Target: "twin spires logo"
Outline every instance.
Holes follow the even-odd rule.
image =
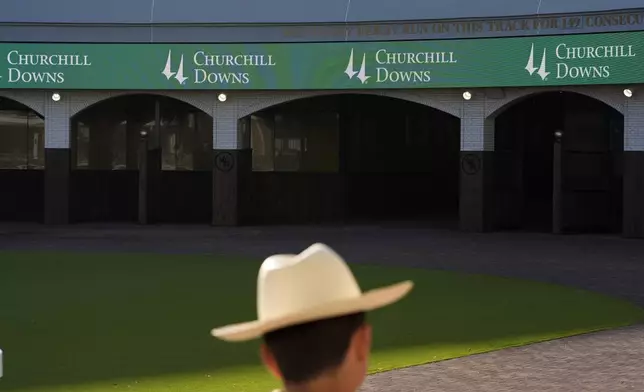
[[[538,69],[534,66],[534,43],[532,45],[530,53],[527,64],[525,68],[531,76],[536,72],[541,78],[544,82],[550,73],[546,71],[546,63],[547,59],[546,52],[547,54],[546,48],[544,48],[541,63]]]
[[[344,72],[351,80],[357,73],[357,77],[361,82],[362,84],[366,84],[368,79],[372,76],[366,76],[366,54],[363,54],[362,62],[361,65],[360,70],[356,72],[354,69],[354,51],[352,47],[347,67]]]
[[[169,80],[174,76],[174,79],[178,81],[180,85],[185,85],[188,78],[184,76],[184,55],[182,54],[180,58],[180,62],[176,73],[172,71],[172,54],[171,50],[169,50],[165,67],[161,73]]]

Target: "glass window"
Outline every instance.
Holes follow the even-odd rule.
[[[238,121],[239,145],[239,149],[249,149],[251,145],[251,116],[248,116],[239,120]]]
[[[44,122],[42,118],[32,110],[14,101],[0,98],[0,169],[43,169],[45,164],[44,159]]]
[[[75,131],[76,135],[76,147],[75,166],[78,168],[88,168],[89,164],[89,127],[82,122],[78,121],[75,125],[76,129]]]
[[[162,170],[210,170],[212,166],[211,160],[212,152],[212,134],[213,122],[211,117],[205,113],[183,102],[165,98],[160,98],[160,127],[162,158]]]
[[[194,156],[194,170],[208,171],[212,170],[213,148],[213,118],[209,115],[201,111],[194,112],[196,126],[195,133]]]
[[[275,153],[274,142],[274,123],[273,118],[269,115],[261,114],[251,115],[251,137],[252,159],[252,166],[254,171],[272,171],[275,169],[274,162]]]
[[[302,163],[302,170],[309,172],[337,172],[339,169],[339,114],[331,112],[317,113],[313,115],[304,117],[301,124],[304,135],[302,142],[303,146]]]
[[[317,112],[286,111],[275,113],[261,113],[251,116],[251,146],[253,150],[253,170],[260,171],[338,172],[339,167],[339,115],[334,112]]]
[[[155,109],[154,97],[144,96],[126,96],[108,100],[91,107],[78,114],[72,121],[73,143],[73,167],[77,169],[102,170],[138,170],[138,144],[140,137],[140,132],[144,130],[149,132],[154,123]]]
[[[120,123],[115,125],[112,131],[111,136],[110,145],[114,147],[110,149],[111,167],[115,170],[122,170],[127,169],[127,157],[126,159],[127,151],[127,121],[123,121]]]
[[[173,111],[164,111],[161,113],[160,126],[162,157],[162,170],[193,170],[193,153],[192,149],[193,137],[195,133],[195,126],[194,115],[190,113],[177,113]]]
[[[302,127],[300,119],[297,115],[290,115],[276,114],[275,119],[274,146],[274,154],[275,158],[274,162],[276,171],[300,171],[302,156],[302,150],[301,146],[305,131]]]
[[[87,109],[74,118],[72,125],[74,136],[74,167],[80,169],[105,170],[137,170],[139,149],[142,131],[147,134],[149,149],[161,148],[161,158],[162,170],[210,170],[212,166],[211,160],[212,150],[212,134],[213,122],[211,117],[187,104],[170,98],[144,95],[133,95],[109,100]]]

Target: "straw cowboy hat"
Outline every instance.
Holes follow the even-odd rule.
[[[407,281],[363,293],[350,269],[344,260],[328,246],[317,243],[297,255],[278,254],[268,257],[260,267],[257,283],[257,320],[216,328],[211,331],[212,335],[225,341],[245,341],[260,337],[266,333],[287,327],[308,322],[377,309],[393,303],[404,297],[413,288],[413,282]]]

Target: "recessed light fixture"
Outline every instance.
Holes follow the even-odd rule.
[[[472,98],[472,94],[468,91],[464,91],[466,92],[463,92],[463,99],[468,100],[470,100]]]
[[[221,102],[225,102],[227,99],[227,95],[224,93],[220,93],[218,96],[218,100]]]
[[[627,88],[623,90],[623,93],[625,97],[630,98],[633,96],[633,91],[631,89]]]
[[[53,93],[51,97],[53,101],[57,102],[60,101],[61,97],[59,93]]]

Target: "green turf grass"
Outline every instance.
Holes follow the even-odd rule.
[[[255,318],[255,279],[259,262],[230,257],[135,254],[73,254],[18,252],[0,252],[0,346],[5,352],[5,377],[0,380],[0,391],[77,392],[134,391],[167,392],[269,391],[277,384],[258,365],[257,342],[233,344],[218,341],[208,335],[211,327]],[[380,371],[635,323],[644,320],[644,311],[623,301],[575,289],[516,280],[414,269],[356,266],[354,270],[364,290],[412,277],[417,286],[409,297],[396,305],[373,313],[369,317],[375,328],[375,351],[370,370]]]

